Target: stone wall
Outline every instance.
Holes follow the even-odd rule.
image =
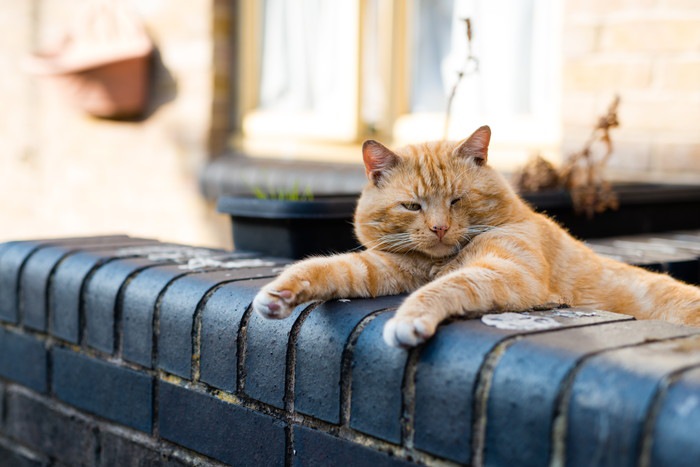
[[[53,236],[121,232],[197,244],[225,246],[230,243],[224,221],[199,194],[197,174],[212,152],[222,150],[222,132],[214,134],[213,129],[227,122],[219,109],[217,126],[213,124],[215,40],[222,40],[213,33],[214,1],[150,0],[134,2],[158,49],[153,65],[150,102],[146,118],[137,122],[117,122],[92,118],[70,106],[48,81],[28,76],[21,68],[21,59],[32,51],[43,48],[56,33],[67,26],[84,0],[0,0],[0,62],[4,71],[0,84],[0,101],[4,105],[0,117],[0,218],[13,220],[0,224],[0,239],[31,237],[39,233]]]
[[[172,241],[222,247],[230,246],[229,230],[225,220],[200,196],[197,176],[210,157],[225,150],[232,126],[233,102],[230,85],[235,69],[233,1],[225,0],[146,0],[134,2],[157,46],[149,114],[142,122],[116,122],[91,118],[71,107],[45,81],[28,76],[20,69],[21,58],[38,49],[69,22],[83,0],[0,0],[0,63],[5,71],[0,81],[0,99],[4,110],[0,116],[0,218],[13,220],[0,224],[0,239],[35,237],[38,232],[48,236],[81,235],[120,232]],[[694,0],[567,0],[565,5],[562,114],[564,154],[580,147],[616,92],[621,94],[620,128],[613,131],[616,152],[611,164],[624,177],[650,176],[697,180],[700,168],[700,4]]]
[[[588,135],[598,116],[603,113],[616,92],[622,97],[619,115],[621,127],[612,131],[616,152],[610,166],[628,173],[646,172],[660,176],[667,174],[675,178],[685,175],[688,180],[700,177],[700,2],[692,0],[567,0],[564,19],[563,98],[564,151],[570,151],[579,148]]]

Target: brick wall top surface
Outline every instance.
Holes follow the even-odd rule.
[[[653,465],[678,464],[677,452],[685,452],[696,466],[700,456],[696,438],[700,389],[700,330],[653,321],[632,321],[629,317],[596,310],[555,310],[531,312],[557,322],[556,327],[535,331],[503,329],[472,319],[444,324],[428,343],[410,351],[388,348],[381,338],[382,327],[405,297],[339,300],[301,305],[287,321],[267,321],[251,312],[250,304],[256,292],[279,272],[285,260],[179,246],[123,237],[60,241],[14,242],[0,245],[0,407],[6,407],[0,425],[0,443],[12,438],[40,456],[54,457],[65,439],[43,440],[66,411],[83,414],[71,426],[85,449],[117,455],[125,448],[151,456],[150,450],[123,440],[97,450],[95,434],[83,425],[113,423],[156,446],[176,446],[210,461],[297,465],[337,459],[362,459],[377,466],[441,461],[449,464],[532,465],[555,461],[574,465],[595,459],[617,465],[635,464],[641,459]],[[59,411],[34,427],[20,419],[19,409],[38,413],[43,406]],[[87,463],[78,450],[70,450],[61,462]]]

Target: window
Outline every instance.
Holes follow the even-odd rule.
[[[491,159],[501,166],[518,163],[534,149],[555,153],[559,140],[559,58],[561,3],[556,0],[340,0],[242,0],[240,98],[242,123],[237,142],[250,152],[286,157],[318,156],[328,160],[357,160],[357,145],[368,136],[394,145],[444,138],[448,99],[461,69],[468,67],[454,94],[448,137],[458,140],[485,122],[495,131],[491,151],[504,155]],[[470,19],[474,40],[468,43],[465,17]],[[469,46],[476,61],[466,62]]]

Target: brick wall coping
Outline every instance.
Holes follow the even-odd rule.
[[[253,253],[210,250],[123,236],[9,242],[0,245],[0,465],[378,465],[558,465],[599,464],[622,465],[698,465],[700,461],[700,330],[656,321],[634,321],[630,317],[597,310],[574,309],[534,311],[525,316],[543,318],[544,327],[509,329],[497,320],[461,320],[447,324],[424,346],[408,351],[390,348],[381,339],[382,325],[393,315],[403,296],[342,300],[300,306],[287,321],[267,321],[252,313],[249,306],[255,292],[289,262],[285,259],[261,257]]]

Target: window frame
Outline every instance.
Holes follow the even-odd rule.
[[[258,108],[260,89],[262,38],[262,2],[255,0],[237,0],[234,14],[237,21],[236,41],[237,71],[234,81],[236,107],[234,111],[235,128],[229,143],[253,156],[336,162],[358,162],[359,146],[363,139],[374,138],[395,146],[442,137],[445,116],[444,112],[410,112],[411,85],[411,35],[414,2],[405,0],[355,0],[357,13],[355,67],[355,106],[349,119],[352,123],[340,131],[310,132],[292,132],[289,128],[314,126],[314,119],[296,115],[280,115]],[[561,139],[561,53],[553,53],[552,64],[549,68],[550,78],[552,82],[548,115],[505,122],[461,122],[452,118],[449,134],[450,138],[457,139],[467,136],[470,130],[482,124],[491,124],[494,135],[490,152],[499,154],[495,161],[497,166],[509,169],[521,164],[531,152],[537,151],[552,159],[559,158]],[[376,45],[382,91],[386,99],[384,109],[374,122],[363,121],[363,98],[366,87],[364,53],[367,46],[367,13],[373,1],[377,7],[377,21],[380,26]],[[556,45],[552,50],[561,50],[563,11],[555,11],[551,16],[554,22],[549,26],[556,35]],[[563,10],[554,0],[557,10]]]

